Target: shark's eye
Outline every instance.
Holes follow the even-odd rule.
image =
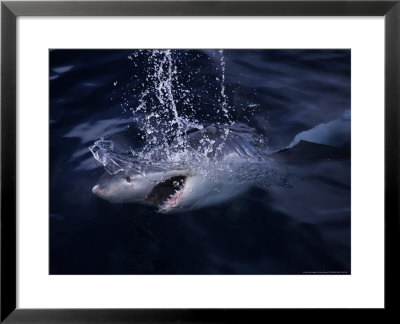
[[[126,176],[126,181],[129,182],[131,182],[133,180],[133,176],[128,176],[127,178]]]

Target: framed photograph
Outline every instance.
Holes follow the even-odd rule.
[[[250,321],[273,310],[375,309],[378,317],[395,310],[394,290],[399,289],[395,263],[399,250],[399,214],[398,201],[400,6],[399,1],[87,1],[3,1],[1,7],[1,321],[6,323],[33,322],[219,322]]]

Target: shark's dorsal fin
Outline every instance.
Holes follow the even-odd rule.
[[[201,129],[197,128],[191,128],[179,134],[180,137],[184,137],[196,132],[197,132]],[[174,135],[170,137],[167,142],[170,144],[174,142],[177,138],[178,135]]]
[[[277,160],[296,163],[297,162],[316,161],[321,160],[344,160],[350,158],[350,151],[345,148],[340,148],[328,145],[320,144],[302,140],[294,146],[290,148],[286,148],[272,154],[271,153],[271,157]]]

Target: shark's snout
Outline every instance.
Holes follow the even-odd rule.
[[[101,187],[99,185],[95,185],[92,189],[92,191],[94,194],[98,194],[97,195],[101,193],[102,191]]]

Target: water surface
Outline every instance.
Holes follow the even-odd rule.
[[[149,137],[144,137],[143,120],[150,113],[163,109],[162,124],[148,125],[152,130],[160,130],[155,141],[163,137],[175,113],[198,125],[245,123],[266,140],[266,151],[272,152],[295,145],[301,139],[327,144],[349,151],[350,147],[350,50],[202,50],[172,50],[169,54],[175,74],[169,84],[173,100],[167,95],[162,105],[153,86],[156,68],[166,55],[162,50],[151,58],[151,51],[119,50],[50,50],[50,274],[298,274],[314,272],[350,273],[350,158],[309,161],[286,166],[281,178],[266,186],[254,185],[245,194],[224,204],[185,213],[169,215],[157,213],[153,208],[138,204],[112,204],[93,195],[92,187],[106,170],[94,158],[89,148],[99,138],[121,132],[130,133],[131,147],[140,152],[149,142]],[[167,60],[159,77],[168,85],[168,64]],[[139,110],[144,101],[154,110]]]

